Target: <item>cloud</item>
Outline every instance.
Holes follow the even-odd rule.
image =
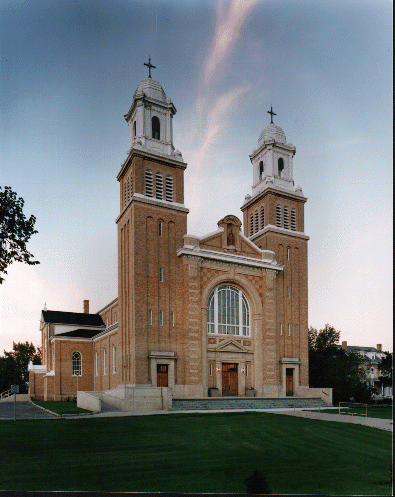
[[[224,3],[222,0],[217,3],[217,25],[212,47],[206,59],[204,71],[204,82],[205,86],[209,86],[213,78],[214,74],[217,74],[221,65],[229,54],[240,35],[241,28],[248,14],[252,8],[260,0],[232,0],[226,14],[225,11]]]

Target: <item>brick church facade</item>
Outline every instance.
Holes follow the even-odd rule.
[[[129,153],[117,176],[120,187],[120,212],[116,220],[118,231],[118,297],[97,313],[90,314],[88,301],[84,301],[84,313],[43,310],[41,316],[42,366],[30,366],[30,392],[33,398],[59,400],[77,396],[80,404],[96,398],[125,409],[169,408],[172,398],[197,398],[210,396],[319,397],[322,393],[308,387],[308,326],[307,237],[304,232],[304,205],[306,200],[300,187],[294,189],[293,160],[296,149],[286,138],[282,129],[272,123],[259,136],[258,144],[250,156],[253,172],[252,195],[247,195],[242,206],[243,225],[238,217],[229,215],[218,221],[217,230],[201,238],[187,233],[188,210],[184,204],[184,172],[187,166],[180,152],[174,148],[172,120],[177,110],[158,82],[150,77],[138,84],[130,109],[125,117],[129,127]]]

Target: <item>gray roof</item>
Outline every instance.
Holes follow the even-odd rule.
[[[100,315],[96,314],[76,313],[72,312],[52,311],[42,311],[43,319],[45,323],[60,324],[74,325],[81,326],[104,326],[104,323]]]
[[[102,332],[102,330],[96,330],[98,329],[93,330],[91,329],[86,328],[82,329],[78,329],[62,333],[58,333],[51,338],[61,337],[74,338],[86,338],[90,339]]]

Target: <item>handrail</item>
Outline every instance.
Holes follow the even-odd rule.
[[[7,398],[12,395],[11,392],[11,390],[9,390],[2,392],[0,395],[0,401],[6,398]]]

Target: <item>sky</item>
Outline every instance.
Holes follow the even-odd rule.
[[[388,0],[232,0],[0,0],[0,187],[9,186],[25,200],[24,213],[37,216],[36,230],[28,246],[40,265],[12,264],[0,289],[0,352],[11,350],[13,342],[28,341],[40,346],[39,320],[44,304],[51,310],[83,312],[83,299],[90,300],[90,312],[97,312],[117,296],[117,241],[115,220],[119,212],[119,186],[116,177],[128,152],[128,128],[124,119],[139,83],[149,75],[144,63],[151,57],[153,78],[159,82],[178,110],[174,118],[174,144],[188,164],[185,174],[185,204],[189,208],[188,233],[200,236],[216,230],[218,220],[231,213],[242,219],[241,207],[252,186],[252,167],[249,156],[257,145],[259,135],[271,122],[267,112],[273,105],[274,121],[296,147],[293,178],[308,199],[305,209],[305,232],[309,237],[309,325],[321,330],[327,322],[341,332],[340,339],[350,345],[371,346],[381,343],[384,350],[392,351],[393,322],[392,137],[392,2]]]

